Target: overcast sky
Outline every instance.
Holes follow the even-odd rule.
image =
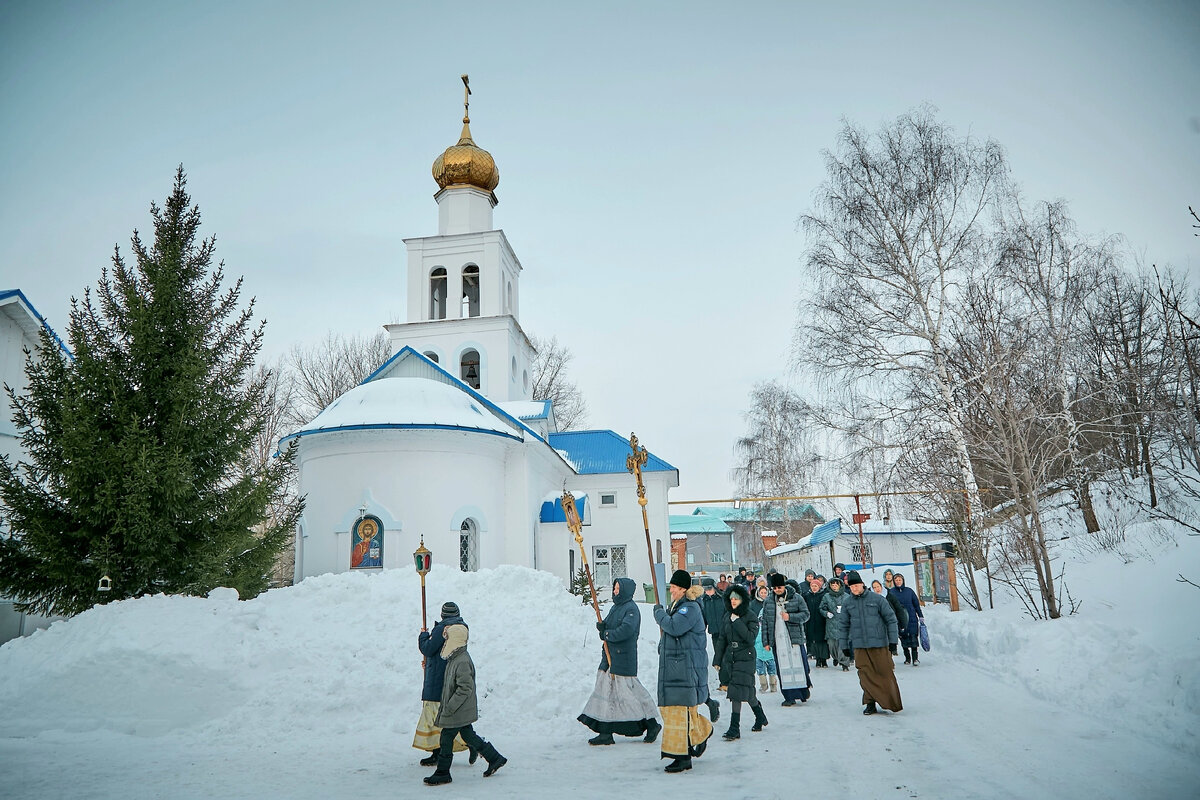
[[[149,202],[165,198],[179,162],[230,278],[241,276],[267,326],[266,357],[321,339],[326,332],[370,333],[405,316],[405,238],[437,233],[431,163],[461,129],[461,72],[472,75],[472,132],[501,168],[495,224],[504,230],[523,264],[521,322],[528,333],[558,337],[574,354],[573,376],[588,396],[591,426],[636,433],[648,449],[681,469],[675,500],[729,496],[732,452],[754,382],[787,377],[791,332],[805,287],[801,264],[806,242],[795,226],[825,176],[821,150],[832,147],[843,117],[872,129],[925,102],[959,132],[1000,141],[1029,200],[1064,198],[1086,234],[1123,234],[1132,257],[1200,272],[1200,238],[1193,237],[1186,207],[1200,207],[1200,4],[1193,2],[818,3],[257,3],[6,2],[0,5],[0,289],[20,288],[56,330],[64,334],[70,298],[96,282],[116,243],[126,252],[133,228],[150,232]]]

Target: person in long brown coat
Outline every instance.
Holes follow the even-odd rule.
[[[849,657],[851,646],[863,693],[864,715],[878,714],[879,706],[894,712],[902,711],[901,696],[895,676],[892,656],[896,654],[899,635],[896,615],[884,596],[867,591],[857,571],[847,572],[846,582],[851,594],[842,608],[847,615],[847,640],[839,642],[844,656]]]

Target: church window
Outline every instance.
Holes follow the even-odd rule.
[[[616,507],[617,503],[617,497],[616,493],[602,493],[600,496],[600,503],[601,507]]]
[[[480,368],[480,357],[478,351],[471,349],[464,351],[461,357],[460,368],[460,378],[472,388],[478,390],[481,388]]]
[[[423,354],[434,363],[439,363],[439,359],[436,353],[430,351]]]
[[[437,320],[446,319],[447,313],[447,297],[448,293],[447,280],[447,272],[445,268],[438,267],[433,270],[430,277],[430,319]]]
[[[511,359],[511,379],[515,382],[517,378],[517,361],[514,355]]]
[[[529,375],[527,370],[524,370],[522,374],[522,382],[524,391],[529,392]]]
[[[462,277],[462,318],[478,317],[480,313],[480,283],[479,266],[469,265],[463,268]]]
[[[461,572],[473,572],[479,570],[478,553],[478,538],[476,525],[472,519],[465,519],[460,526],[459,553],[459,564]]]
[[[506,294],[506,310],[511,313],[513,308],[512,295],[512,286],[511,281],[507,283]]]

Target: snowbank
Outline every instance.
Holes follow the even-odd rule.
[[[218,734],[249,726],[291,732],[410,729],[419,712],[420,656],[415,643],[421,625],[419,578],[411,568],[381,572],[325,575],[241,603],[230,589],[208,598],[154,596],[102,606],[0,648],[0,674],[8,676],[0,690],[0,736],[30,736],[46,730],[82,731],[105,730],[146,737],[190,728]],[[565,591],[560,581],[548,573],[508,566],[467,575],[436,565],[426,580],[431,625],[443,601],[456,600],[471,630],[471,650],[477,666],[482,716],[514,722],[575,718],[593,680],[599,657],[593,610]],[[644,674],[656,674],[655,640],[648,637],[640,655]]]

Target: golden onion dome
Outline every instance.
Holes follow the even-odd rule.
[[[462,131],[459,141],[436,158],[432,167],[432,174],[439,187],[443,189],[453,186],[472,186],[490,192],[495,189],[499,181],[499,172],[490,153],[476,145],[473,140],[469,128],[469,117],[464,117]]]

